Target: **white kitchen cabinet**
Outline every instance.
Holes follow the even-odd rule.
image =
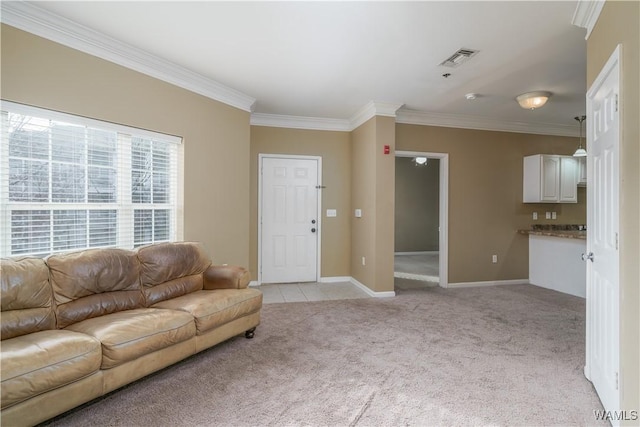
[[[578,178],[578,186],[586,186],[587,184],[587,158],[585,157],[579,157],[578,160],[578,171],[579,169]]]
[[[534,155],[524,157],[523,166],[523,203],[577,203],[578,161],[573,156],[547,155]]]

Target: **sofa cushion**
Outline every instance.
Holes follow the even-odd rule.
[[[211,262],[202,244],[193,242],[172,242],[174,243],[155,244],[139,248],[137,252],[141,268],[140,281],[144,291],[147,307],[159,302],[180,296],[203,289],[203,278],[202,274],[209,266]]]
[[[152,307],[159,308],[184,311],[189,313],[194,317],[198,336],[219,326],[246,315],[259,311],[262,305],[262,293],[257,289],[203,290],[159,303]]]
[[[49,266],[52,286],[56,305],[57,328],[64,328],[74,323],[111,313],[144,307],[144,299],[139,280],[139,263],[135,252],[121,249],[91,249],[78,252],[52,255],[45,260]]]
[[[96,338],[102,343],[102,369],[112,368],[126,362],[147,354],[189,339],[195,335],[195,326],[193,317],[186,312],[145,308],[119,312],[85,320],[71,325],[65,329],[86,334]]]
[[[52,330],[32,333],[3,341],[0,356],[2,373],[1,392],[1,400],[3,409],[32,397],[71,383],[87,376],[99,370],[101,362],[101,351],[100,342],[94,338],[83,334],[70,331],[58,330]]]
[[[3,340],[31,333],[55,328],[55,318],[52,305],[53,301],[52,290],[49,281],[49,272],[44,260],[37,258],[0,259],[0,298],[2,315],[0,316],[1,326],[1,339]]]

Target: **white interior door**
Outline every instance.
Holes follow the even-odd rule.
[[[283,283],[317,281],[319,220],[318,212],[319,200],[318,178],[319,159],[261,157],[261,245],[260,273],[262,283]]]
[[[594,83],[587,96],[587,134],[588,142],[587,173],[587,223],[587,349],[585,373],[592,382],[606,410],[614,411],[619,409],[619,253],[619,126],[618,98],[619,90],[619,63],[615,53]]]

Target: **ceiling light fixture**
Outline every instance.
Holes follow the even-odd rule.
[[[580,125],[579,142],[579,146],[573,155],[575,157],[583,157],[587,156],[587,151],[583,148],[582,143],[582,127],[583,123],[586,118],[586,116],[582,115],[584,116],[576,116],[574,119],[578,121]]]
[[[465,96],[466,99],[469,100],[476,100],[479,95],[475,93],[467,93]]]
[[[545,104],[552,94],[550,92],[542,91],[535,91],[522,94],[516,97],[517,101],[522,108],[527,109],[533,110],[537,108],[541,107]]]
[[[416,157],[412,160],[415,162],[416,166],[422,166],[426,165],[428,160],[427,157],[426,157],[418,156],[420,157]]]

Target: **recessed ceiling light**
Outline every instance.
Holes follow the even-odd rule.
[[[467,93],[465,96],[466,99],[469,100],[473,100],[477,99],[478,95],[479,94],[473,93]]]

